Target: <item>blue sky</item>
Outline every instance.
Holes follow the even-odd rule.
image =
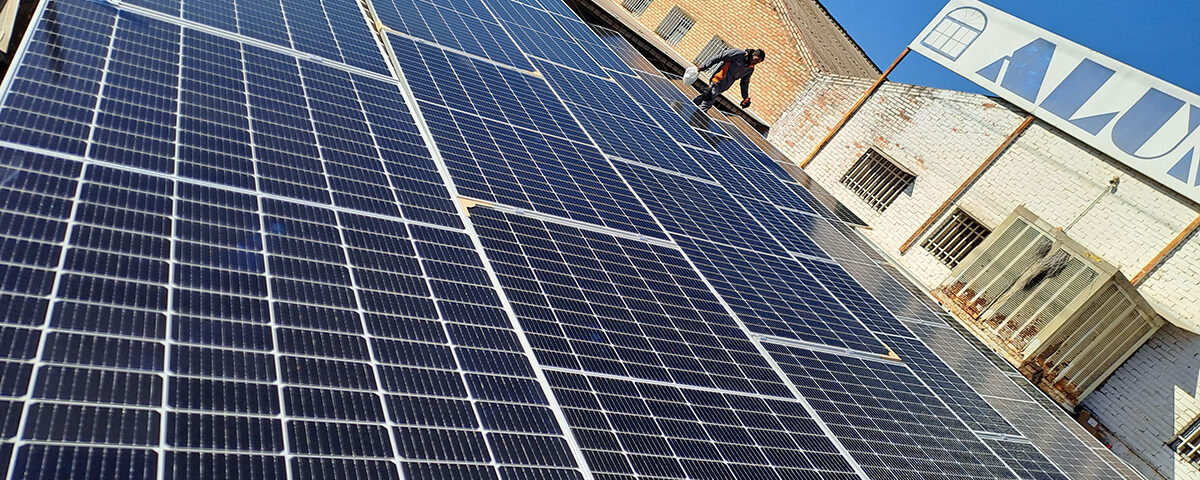
[[[984,0],[989,4],[1025,20],[1195,93],[1200,93],[1200,2],[1192,0]],[[945,4],[945,0],[820,0],[823,4],[868,54],[881,69],[885,69]],[[986,91],[918,54],[910,54],[890,77],[892,81],[982,93]]]

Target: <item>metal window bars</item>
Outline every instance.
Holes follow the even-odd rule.
[[[624,0],[621,5],[627,10],[636,16],[639,16],[644,13],[648,6],[651,4],[652,0]]]
[[[951,268],[955,267],[992,232],[988,228],[961,209],[956,209],[948,219],[931,235],[923,242],[922,246],[939,260]]]
[[[1200,456],[1200,416],[1191,421],[1183,431],[1179,433],[1175,439],[1169,444],[1182,459],[1188,462],[1195,462]]]
[[[695,23],[694,19],[685,13],[680,7],[677,6],[672,8],[655,30],[656,33],[672,46],[677,45]]]
[[[699,53],[694,60],[694,64],[698,66],[703,64],[725,51],[730,49],[735,48],[718,36],[714,36]],[[707,71],[703,72],[703,75],[710,75],[718,67],[714,65],[712,68]]]
[[[873,149],[868,149],[843,176],[840,181],[877,211],[883,212],[892,204],[895,199],[915,181],[916,176],[903,168]]]

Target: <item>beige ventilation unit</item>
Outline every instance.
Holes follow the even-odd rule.
[[[1160,327],[1164,322],[1117,269],[1023,207],[1018,207],[1008,219],[954,269],[946,281],[933,294],[982,339],[1018,367],[1020,371],[1061,404],[1072,408],[1101,383]]]

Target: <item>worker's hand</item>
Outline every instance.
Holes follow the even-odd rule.
[[[747,97],[742,100],[740,104],[742,108],[748,108],[751,104],[751,99]]]

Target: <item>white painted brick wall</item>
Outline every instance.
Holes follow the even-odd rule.
[[[917,244],[901,257],[898,248],[1023,119],[1024,115],[987,96],[887,83],[880,89],[805,170],[874,228],[864,233],[928,288],[940,284],[950,271]],[[1023,205],[1055,226],[1065,227],[1080,218],[1067,233],[1132,277],[1199,213],[1191,206],[1125,167],[1040,122],[1034,122],[962,197],[957,204],[993,229],[1018,205]],[[1177,462],[1175,455],[1164,446],[1174,432],[1200,412],[1197,390],[1200,369],[1200,336],[1169,325],[1153,337],[1084,402],[1130,451],[1125,459],[1145,470],[1156,469],[1166,478],[1200,479],[1200,469]],[[812,81],[773,128],[769,139],[792,159],[803,159],[872,82],[821,75]],[[1183,320],[1200,324],[1200,237],[1190,238],[1147,278],[1139,291]],[[900,197],[881,215],[839,183],[841,176],[866,149],[872,146],[918,175],[913,189]],[[1116,191],[1102,195],[1114,175],[1121,178]]]
[[[1200,379],[1200,336],[1170,325],[1162,329],[1116,371],[1102,387],[1087,397],[1085,403],[1097,420],[1117,435],[1119,441],[1142,458],[1124,458],[1132,465],[1140,470],[1149,478],[1186,479],[1193,480],[1200,479],[1200,468],[1184,463],[1166,445],[1185,424],[1200,413],[1200,404],[1197,400],[1197,390]]]
[[[1121,165],[1100,159],[1095,151],[1036,121],[992,166],[964,196],[961,203],[986,224],[997,226],[1016,205],[1024,205],[1050,224],[1063,228],[1076,222],[1066,233],[1132,277],[1186,226],[1196,214],[1186,205],[1139,178]],[[1109,189],[1108,181],[1115,176],[1121,180],[1115,192],[1106,194]],[[1103,195],[1090,211],[1087,207]]]
[[[805,170],[874,228],[864,233],[890,254],[897,255],[900,245],[1023,119],[1023,115],[1000,106],[992,99],[986,96],[892,83],[881,87],[809,165]],[[871,82],[822,81],[818,79],[772,129],[770,137],[777,147],[794,159],[803,159],[868,87]],[[917,174],[912,190],[902,194],[883,214],[877,212],[838,183],[843,174],[867,149],[872,147]],[[928,285],[939,283],[950,272],[942,264],[918,246],[909,251],[914,262],[902,264],[915,276]]]

